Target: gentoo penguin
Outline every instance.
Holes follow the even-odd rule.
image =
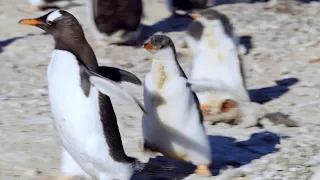
[[[26,10],[28,12],[41,10],[45,8],[50,7],[64,8],[70,5],[72,1],[73,0],[28,0],[28,1],[30,5]]]
[[[144,141],[144,150],[149,151],[158,152],[170,158],[187,161],[192,163],[197,166],[196,173],[210,175],[212,175],[208,167],[211,163],[211,152],[208,139],[203,124],[203,118],[200,109],[198,100],[187,81],[187,78],[177,60],[175,47],[172,41],[168,36],[162,35],[153,35],[149,42],[144,45],[144,48],[152,54],[152,66],[150,72],[147,73],[144,83],[144,102],[146,110],[148,114],[144,114],[142,120],[142,125]]]
[[[176,11],[182,11],[189,12],[189,13],[193,11],[194,10],[198,9],[202,9],[207,8],[207,6],[208,0],[166,0],[167,4],[168,7],[170,11],[174,14],[176,14]]]
[[[89,22],[91,25],[93,34],[97,44],[101,45],[106,36],[110,36],[117,32],[123,31],[121,36],[122,40],[117,42],[110,43],[116,45],[135,45],[138,38],[142,29],[141,23],[141,19],[143,15],[143,7],[142,0],[87,0],[87,11]]]
[[[55,45],[49,65],[47,74],[49,97],[55,127],[63,145],[61,164],[61,170],[70,180],[72,176],[82,175],[86,176],[90,175],[96,179],[103,180],[117,179],[124,180],[129,180],[134,171],[139,171],[145,166],[136,159],[132,157],[128,157],[124,151],[120,135],[118,128],[116,116],[108,93],[118,93],[122,90],[116,88],[111,80],[118,82],[127,81],[136,84],[141,84],[140,80],[132,74],[123,70],[111,67],[99,67],[94,52],[86,40],[81,26],[75,17],[71,14],[62,10],[52,11],[45,15],[34,19],[24,19],[19,22],[21,24],[35,26],[43,30],[52,35],[55,41]],[[101,76],[107,77],[103,80]]]
[[[186,39],[189,47],[191,47],[194,53],[194,58],[190,75],[190,79],[195,80],[203,80],[213,84],[219,84],[219,86],[224,86],[225,91],[216,92],[212,91],[197,93],[201,106],[202,111],[209,114],[212,110],[214,114],[219,113],[225,113],[238,106],[240,101],[246,102],[250,101],[246,86],[241,59],[237,51],[238,41],[233,28],[227,16],[212,9],[206,9],[190,15],[196,20],[191,23],[188,29]]]

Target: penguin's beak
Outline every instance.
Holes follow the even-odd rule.
[[[197,19],[203,16],[199,15],[201,14],[196,13],[189,13],[191,14],[187,14],[194,19]]]
[[[151,50],[157,50],[158,48],[150,43],[145,43],[143,47],[144,49],[145,47],[145,49],[150,51]]]
[[[33,19],[23,19],[19,21],[19,24],[27,25],[32,26],[42,25],[45,23],[40,21],[41,20]]]

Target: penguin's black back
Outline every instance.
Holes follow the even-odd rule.
[[[130,31],[135,31],[139,27],[142,15],[143,15],[143,7],[142,0],[93,0],[93,6],[94,20],[96,24],[99,31],[108,35],[111,35],[119,30]]]
[[[193,9],[202,9],[207,7],[206,5],[208,0],[170,0],[172,1],[172,5],[179,10],[183,10],[185,11]]]

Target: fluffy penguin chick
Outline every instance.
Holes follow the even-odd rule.
[[[203,118],[199,108],[199,103],[195,94],[190,88],[185,75],[177,60],[175,48],[171,39],[164,35],[154,35],[144,46],[153,56],[151,71],[146,76],[144,84],[144,102],[148,115],[144,114],[142,121],[142,125],[144,140],[144,144],[145,150],[150,150],[155,152],[159,152],[168,157],[193,163],[197,166],[196,173],[211,175],[210,171],[208,167],[211,162],[211,152],[208,139],[203,124]]]
[[[58,7],[59,8],[64,8],[71,4],[72,0],[28,0],[28,3],[31,5],[25,10],[28,12],[37,11],[47,7],[54,6]]]
[[[224,94],[223,96],[230,96],[221,102],[221,107],[227,106],[230,109],[238,107],[240,101],[250,101],[246,87],[242,67],[242,63],[237,51],[237,38],[231,25],[227,17],[224,15],[212,9],[208,9],[190,15],[197,20],[189,26],[187,41],[195,54],[192,66],[190,78],[194,80],[206,80],[208,83],[224,85],[225,92],[218,93],[202,92],[197,94],[203,111],[207,111],[213,108],[211,100],[216,99],[222,99],[220,98],[210,96],[218,96]],[[228,112],[225,110],[221,109],[221,112]],[[226,105],[222,104],[227,103]]]
[[[139,171],[143,169],[144,165],[134,158],[128,157],[124,151],[120,135],[118,128],[116,116],[110,98],[111,96],[119,97],[118,93],[126,94],[122,97],[132,102],[133,98],[117,87],[111,80],[120,82],[125,81],[131,82],[137,84],[141,84],[138,78],[129,72],[120,69],[109,67],[99,67],[94,52],[87,42],[80,24],[72,14],[62,10],[56,10],[38,18],[21,20],[20,24],[35,26],[43,30],[52,35],[55,41],[55,48],[53,51],[47,74],[49,97],[55,127],[62,143],[63,147],[61,162],[61,172],[70,176],[86,176],[90,175],[96,179],[103,180],[117,179],[124,180],[130,179],[134,171]],[[104,75],[105,79],[98,74]]]
[[[142,29],[140,22],[143,15],[143,7],[142,0],[87,0],[87,11],[89,22],[91,25],[93,34],[97,44],[99,45],[103,44],[103,40],[108,36],[110,36],[117,32],[123,32],[121,41],[112,43],[110,44],[119,45],[135,45],[138,38]]]

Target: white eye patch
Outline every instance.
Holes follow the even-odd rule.
[[[62,16],[62,15],[59,10],[55,10],[57,11],[54,11],[48,15],[46,20],[47,22],[50,21],[52,22],[56,20],[57,19],[61,18]]]

